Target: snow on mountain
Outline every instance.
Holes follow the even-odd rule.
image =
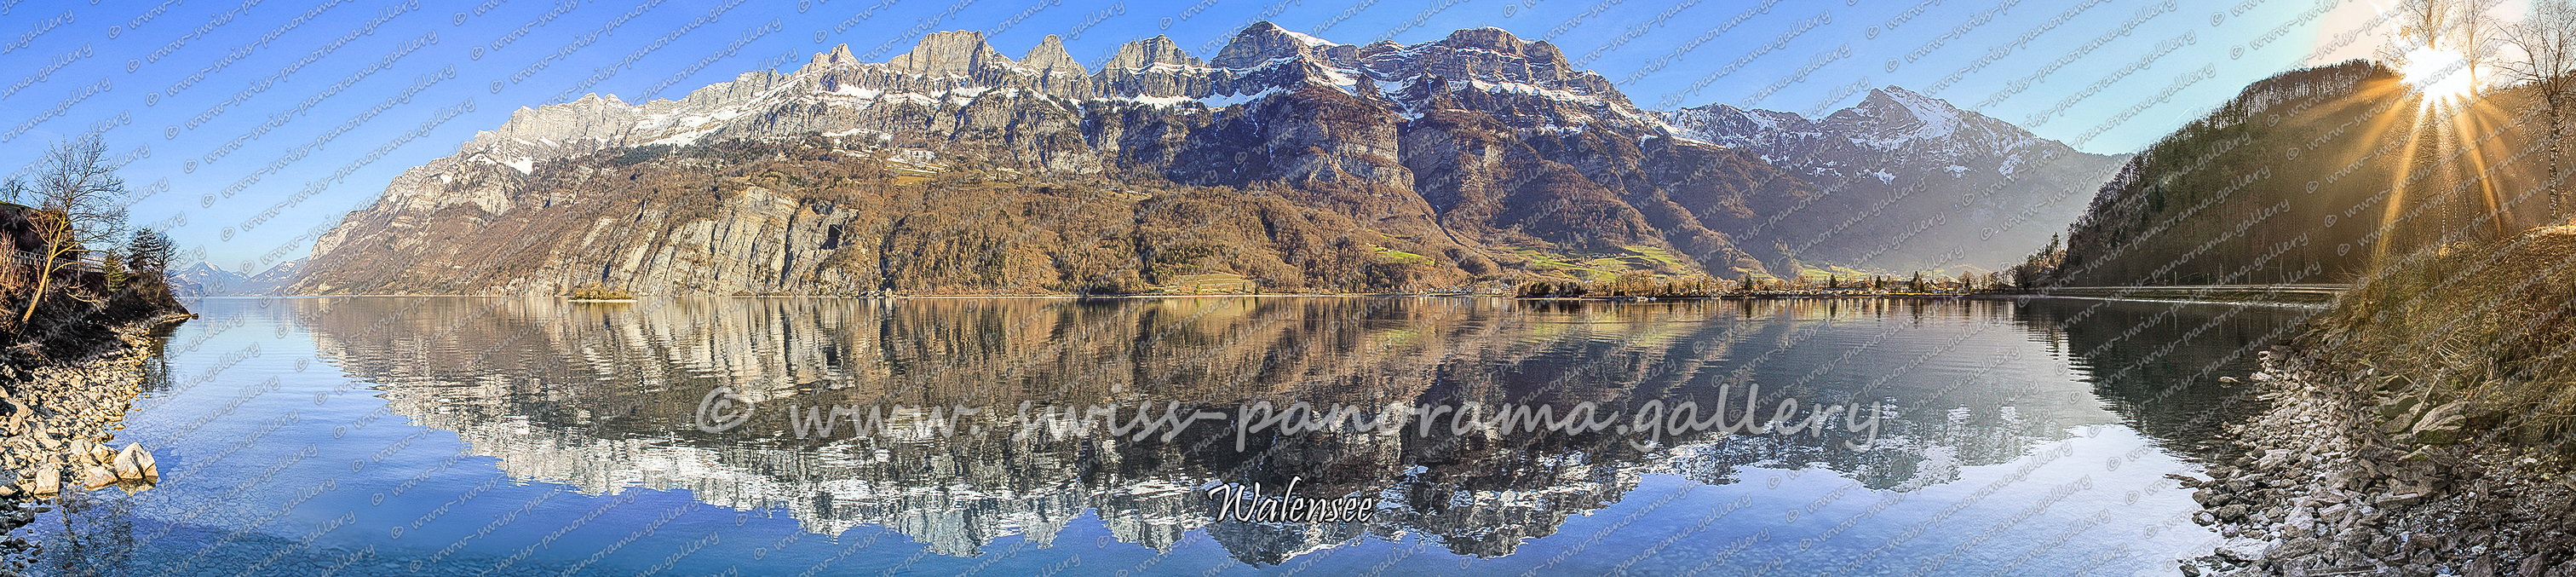
[[[668,155],[665,149],[759,140],[897,161],[916,174],[967,165],[1020,172],[1146,178],[1187,186],[1294,189],[1301,204],[1340,211],[1380,233],[1482,271],[1532,266],[1512,250],[1597,252],[1661,246],[1688,260],[1667,273],[1696,269],[1724,276],[1831,264],[1902,270],[1981,266],[2019,258],[2082,204],[2054,193],[2096,186],[2116,160],[2079,152],[1945,102],[1890,86],[1824,118],[1715,105],[1666,113],[1639,108],[1602,75],[1570,65],[1558,47],[1490,27],[1459,30],[1433,43],[1344,45],[1261,21],[1243,29],[1206,60],[1160,36],[1126,43],[1093,70],[1073,60],[1051,36],[1015,60],[970,31],[928,33],[912,49],[881,62],[862,62],[843,45],[818,54],[791,72],[751,71],[676,98],[631,103],[609,94],[520,109],[455,152],[396,176],[381,199],[314,243],[314,270],[296,285],[309,293],[386,290],[551,294],[573,278],[628,279],[650,291],[797,292],[889,283],[881,277],[826,278],[814,269],[847,243],[821,242],[769,260],[767,238],[748,232],[685,246],[662,236],[629,238],[644,219],[669,218],[660,228],[699,226],[688,214],[629,208],[611,225],[601,202],[632,202],[584,182]],[[840,239],[834,226],[864,225],[848,214],[799,215],[791,185],[764,188],[723,219],[777,219],[794,233]],[[720,245],[751,247],[699,259],[688,267],[766,267],[763,274],[690,285],[645,285],[682,267],[673,255]],[[499,267],[491,256],[536,248],[496,242],[456,243],[498,225],[556,248]],[[612,246],[626,256],[612,262],[586,261]],[[479,280],[446,283],[471,266]]]
[[[169,273],[174,294],[182,298],[210,296],[261,296],[279,294],[279,290],[296,280],[306,259],[297,259],[275,265],[259,273],[248,275],[216,267],[202,261]]]
[[[503,127],[481,133],[459,149],[458,160],[530,172],[534,162],[613,147],[652,144],[686,145],[712,138],[785,136],[798,133],[844,131],[869,124],[866,110],[891,107],[968,107],[988,99],[1041,99],[1069,109],[1094,98],[1173,106],[1192,102],[1218,109],[1306,85],[1329,86],[1350,94],[1366,91],[1387,92],[1430,79],[1444,81],[1436,89],[1547,103],[1524,107],[1551,118],[1531,125],[1615,123],[1658,127],[1663,119],[1636,107],[1597,73],[1572,71],[1559,50],[1545,42],[1525,42],[1496,27],[1462,30],[1441,41],[1409,46],[1384,41],[1363,47],[1335,43],[1264,22],[1246,28],[1212,60],[1201,62],[1161,36],[1124,44],[1099,73],[1088,73],[1063,52],[1061,41],[1050,35],[1020,61],[992,49],[978,32],[940,32],[925,36],[913,50],[880,63],[858,62],[844,45],[818,55],[798,70],[784,74],[757,71],[697,90],[680,99],[629,104],[612,95],[586,95],[576,101],[519,109]],[[1433,100],[1428,93],[1407,92],[1391,96],[1409,107]]]
[[[1722,104],[1678,110],[1664,116],[1676,134],[1750,152],[1813,183],[1825,193],[1767,219],[1774,224],[1752,232],[1754,242],[1778,241],[1800,260],[1859,264],[1893,270],[1992,269],[2021,259],[2082,210],[2088,196],[2126,157],[2084,153],[1999,120],[1954,107],[1942,100],[1891,86],[1871,91],[1860,103],[1813,120],[1788,112],[1741,109]],[[1955,214],[1960,222],[1922,228],[1918,220]]]

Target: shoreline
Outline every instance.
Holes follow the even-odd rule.
[[[2180,561],[2183,575],[2510,575],[2562,577],[2576,574],[2576,524],[2566,513],[2576,509],[2576,484],[2569,483],[2563,460],[2476,438],[2451,445],[2409,443],[2404,435],[2388,435],[2379,416],[2383,393],[2352,378],[2322,373],[2304,356],[2284,346],[2261,352],[2262,369],[2250,376],[2274,410],[2231,428],[2238,455],[2207,467],[2208,479],[2173,475],[2203,507],[2194,522],[2217,529],[2226,540],[2205,556]]]
[[[0,485],[0,536],[34,521],[34,514],[52,510],[46,503],[85,491],[115,487],[130,491],[147,490],[160,475],[147,449],[132,443],[114,446],[114,438],[134,400],[141,396],[148,376],[144,365],[160,352],[154,333],[196,317],[186,313],[170,313],[114,327],[116,346],[90,352],[77,360],[14,368],[5,376],[12,391],[0,394],[0,467],[8,475]],[[30,544],[17,536],[0,541],[0,554],[13,555],[29,550]]]
[[[1632,296],[1602,297],[1521,297],[1504,294],[1480,293],[1260,293],[1256,294],[1144,294],[1118,295],[1018,294],[965,294],[866,296],[820,295],[701,295],[645,296],[632,299],[580,299],[542,295],[404,294],[320,295],[230,295],[194,297],[190,299],[231,299],[246,300],[269,299],[381,298],[520,298],[561,300],[567,302],[636,302],[661,298],[896,300],[927,299],[1040,299],[1063,300],[1190,299],[1282,297],[1307,298],[1488,298],[1519,301],[1594,302],[1641,302],[1722,300],[1913,298],[1981,298],[2004,297],[2088,298],[2006,293],[1874,293],[1826,294],[1782,293],[1636,297]],[[2189,302],[2236,302],[2232,301],[2184,301]]]

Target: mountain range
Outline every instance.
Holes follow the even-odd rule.
[[[1990,270],[2021,259],[2126,158],[2086,153],[1894,86],[1821,119],[1720,105],[1669,112],[1642,110],[1599,74],[1572,68],[1557,47],[1494,28],[1462,29],[1435,43],[1345,45],[1257,22],[1205,60],[1158,36],[1125,44],[1095,72],[1074,61],[1053,36],[1013,60],[972,32],[936,32],[887,62],[860,62],[841,46],[790,72],[753,71],[675,99],[632,104],[599,95],[516,111],[507,123],[394,180],[375,204],[350,214],[315,245],[310,267],[285,290],[297,294],[558,294],[576,285],[611,285],[657,294],[762,294],[1128,292],[1172,287],[1351,292],[1409,290],[1556,276],[1600,280],[1624,273],[1787,276],[1817,269],[1884,272]]]
[[[289,284],[300,278],[304,258],[280,263],[255,274],[247,274],[225,270],[201,261],[170,273],[170,285],[175,296],[185,299],[207,296],[257,296],[276,295]]]

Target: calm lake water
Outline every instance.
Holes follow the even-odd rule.
[[[2256,347],[2285,336],[2308,309],[2078,300],[1870,300],[1559,304],[1479,299],[1269,297],[1082,302],[1033,299],[673,299],[615,304],[496,298],[207,299],[168,339],[148,397],[138,400],[117,442],[141,442],[157,456],[164,480],[154,490],[79,494],[32,526],[43,574],[192,575],[1351,575],[1864,575],[2173,574],[2173,558],[2204,554],[2219,538],[2189,521],[2197,506],[2164,474],[2196,472],[2225,423],[2260,407],[2244,387],[2216,380],[2251,372]],[[1407,406],[1592,408],[1602,430],[1480,429],[1442,413],[1379,430],[1241,431],[1247,405],[1359,406],[1370,419]],[[1294,481],[1296,497],[1374,499],[1367,522],[1276,523],[1226,519],[1207,489],[1238,483],[1275,496]],[[1799,433],[1628,427],[1642,410],[1692,403],[1716,428],[1743,419],[1748,388],[1761,422],[1786,411]],[[1115,409],[1088,432],[1040,417]],[[1195,421],[1130,424],[1143,403]]]

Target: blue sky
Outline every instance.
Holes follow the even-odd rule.
[[[2382,42],[2371,0],[2247,0],[2226,4],[2156,0],[1829,0],[1825,2],[1686,0],[1046,0],[726,0],[497,0],[438,2],[366,0],[0,1],[0,172],[19,174],[56,143],[96,132],[120,160],[133,198],[131,224],[166,228],[185,250],[226,269],[255,271],[309,253],[312,239],[348,212],[368,205],[400,171],[452,153],[476,131],[496,127],[515,109],[602,93],[626,99],[670,98],[753,69],[791,70],[838,43],[873,61],[901,54],[926,32],[979,29],[999,51],[1017,57],[1050,33],[1062,36],[1074,58],[1094,66],[1124,42],[1160,34],[1207,58],[1245,24],[1265,20],[1341,43],[1434,41],[1459,28],[1490,26],[1558,45],[1574,63],[1605,75],[1641,107],[1659,110],[1719,103],[1816,115],[1851,105],[1877,86],[1904,86],[2097,153],[2131,152],[2228,98],[2247,82],[2298,66],[2367,56]]]

